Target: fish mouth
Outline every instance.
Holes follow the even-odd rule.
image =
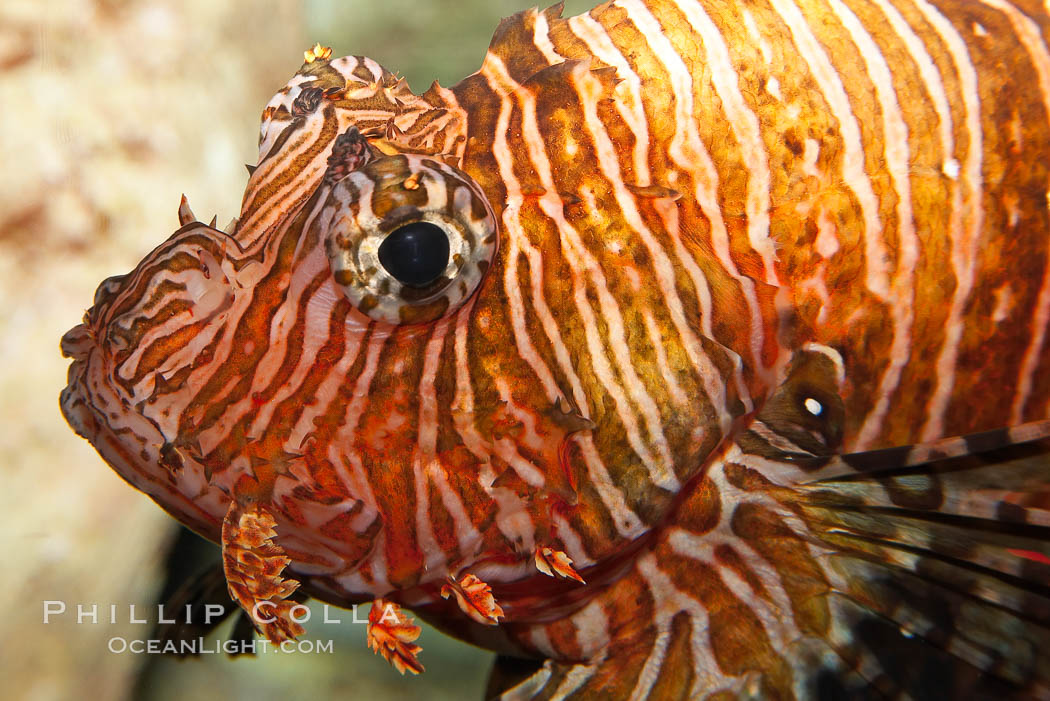
[[[63,335],[60,344],[63,357],[72,358],[74,362],[86,360],[95,344],[93,329],[89,325],[87,321],[88,314],[86,314],[84,323],[79,324],[68,331]]]
[[[89,396],[87,391],[86,380],[90,355],[96,347],[93,330],[88,323],[88,315],[85,314],[85,323],[78,324],[63,335],[60,345],[63,356],[73,360],[68,370],[67,385],[60,393],[60,406],[64,417],[77,434],[93,443],[100,430],[99,422],[88,401]]]
[[[105,315],[114,302],[127,276],[119,275],[107,278],[100,283],[95,292],[92,305],[84,314],[81,322],[66,332],[61,338],[60,345],[63,357],[71,358],[74,362],[70,370],[71,374],[78,362],[86,361],[91,352],[99,347],[97,329],[105,325]]]

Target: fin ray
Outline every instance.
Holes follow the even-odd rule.
[[[802,518],[816,547],[826,552],[825,563],[837,581],[834,597],[850,604],[833,609],[847,615],[845,639],[851,642],[839,654],[857,655],[856,647],[866,648],[870,668],[884,671],[870,682],[882,690],[887,674],[901,683],[888,685],[891,692],[916,696],[940,666],[963,679],[993,687],[1006,698],[1020,691],[1037,697],[1050,694],[1050,661],[1041,652],[1050,645],[1050,420],[916,445],[832,457],[807,476],[797,474],[798,460],[780,476],[762,472],[778,485],[769,487],[774,497]],[[908,649],[912,660],[887,658],[891,638]],[[908,679],[906,665],[931,665],[929,673]]]

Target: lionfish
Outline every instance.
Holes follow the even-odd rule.
[[[103,281],[83,322],[64,335],[62,351],[73,360],[60,404],[67,420],[122,477],[187,526],[221,545],[225,586],[260,634],[279,642],[303,633],[293,608],[306,595],[341,606],[374,601],[367,642],[403,672],[422,672],[412,611],[448,633],[500,653],[487,692],[509,698],[1050,698],[1050,207],[1050,15],[1035,0],[617,0],[566,20],[558,7],[518,14],[500,23],[480,70],[450,89],[435,84],[420,95],[368,57],[338,58],[319,44],[266,107],[240,215],[224,232],[196,220],[183,199],[179,229],[127,274]]]

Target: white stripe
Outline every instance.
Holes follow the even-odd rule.
[[[237,236],[242,245],[249,245],[263,239],[267,232],[292,219],[299,209],[298,205],[306,200],[327,169],[328,149],[321,149],[310,162],[300,167],[296,177],[289,180],[257,204],[255,209],[245,218],[243,209]],[[271,185],[274,181],[274,174],[288,169],[295,159],[311,150],[322,132],[324,122],[323,111],[318,111],[308,116],[295,135],[287,141],[280,152],[259,166],[260,171],[253,174],[252,181],[260,185]],[[244,204],[252,203],[256,196],[256,191],[250,187],[245,193]],[[304,139],[298,149],[293,152],[290,147],[300,138]],[[336,119],[345,110],[335,110]]]
[[[504,289],[507,295],[511,325],[519,355],[530,367],[542,385],[549,401],[554,404],[561,395],[552,373],[535,348],[528,331],[526,315],[517,273],[519,251],[527,240],[521,224],[519,213],[523,198],[520,183],[514,173],[513,157],[506,140],[512,106],[512,102],[509,96],[499,88],[495,81],[489,78],[489,86],[499,96],[501,104],[494,131],[492,151],[498,167],[500,177],[507,191],[502,218],[507,238],[508,249],[503,277]]]
[[[657,242],[642,220],[632,196],[627,190],[620,175],[616,150],[596,112],[596,101],[585,100],[583,91],[578,89],[584,107],[585,121],[592,138],[601,171],[613,185],[617,202],[629,225],[639,234],[650,253],[661,291],[670,308],[671,314],[690,355],[702,366],[700,374],[705,383],[705,388],[718,413],[725,417],[723,429],[727,427],[730,419],[724,408],[724,401],[716,400],[724,395],[724,385],[718,376],[717,370],[702,353],[699,341],[689,329],[675,288],[673,268],[667,254]],[[625,378],[628,390],[641,411],[651,438],[663,463],[657,471],[649,467],[654,482],[665,488],[675,490],[680,486],[674,473],[674,464],[663,429],[659,410],[635,371],[619,314],[610,317],[606,310],[616,310],[614,305],[603,304],[603,313],[609,326],[610,340],[621,374]],[[539,155],[543,155],[541,178],[549,194],[554,190],[549,164],[542,149],[529,148],[534,165]],[[546,44],[545,57],[551,62],[561,60],[546,34],[547,26],[546,17],[541,15],[544,40]],[[598,268],[593,268],[592,279],[600,277],[604,287],[604,277]],[[541,27],[541,19],[536,19],[537,38]],[[524,120],[530,119],[523,104]],[[536,117],[532,109],[532,121]]]
[[[679,384],[674,370],[669,363],[665,345],[662,334],[649,310],[642,308],[641,313],[649,338],[649,342],[655,352],[658,366],[663,377],[671,399],[679,407],[684,408],[690,405],[691,401]]]
[[[741,602],[746,604],[757,617],[774,649],[781,654],[789,654],[789,645],[802,636],[795,620],[791,601],[775,569],[744,540],[735,536],[728,524],[733,510],[727,508],[716,533],[710,533],[700,536],[680,528],[672,528],[666,537],[669,546],[677,555],[704,563],[716,571],[724,586]],[[722,544],[729,545],[744,560],[749,570],[759,581],[771,600],[767,600],[753,591],[749,582],[734,570],[718,561],[714,554],[715,548]]]
[[[954,361],[962,328],[961,323],[962,303],[969,294],[969,283],[964,290],[960,286],[971,272],[966,269],[964,246],[962,189],[956,179],[949,174],[951,211],[949,217],[949,232],[950,260],[957,285],[946,326],[946,338],[938,356],[934,390],[930,399],[926,423],[921,432],[922,440],[932,440],[943,433],[943,421],[954,378]],[[953,125],[950,108],[942,79],[923,43],[896,8],[886,0],[875,0],[895,31],[902,39],[917,67],[938,118],[938,127],[945,166],[955,163]]]
[[[643,532],[641,521],[628,507],[621,491],[612,481],[594,445],[590,435],[576,434],[573,438],[581,449],[589,476],[602,502],[612,515],[618,531],[622,536],[633,537]],[[497,57],[489,53],[482,71],[490,87],[501,99],[501,113],[494,140],[501,148],[494,147],[493,153],[508,192],[517,192],[517,197],[510,204],[521,201],[520,186],[513,172],[513,157],[506,145],[505,136],[509,121],[510,102],[502,84],[514,85]],[[556,323],[543,300],[541,279],[533,271],[534,306],[539,314],[545,330],[555,348],[560,367],[572,384],[576,404],[585,417],[589,417],[588,401],[567,350],[563,343]],[[538,252],[528,255],[532,245],[524,235],[517,217],[517,207],[513,207],[514,216],[508,220],[506,209],[503,220],[509,224],[508,232],[526,252],[532,270],[542,269],[543,265]],[[496,75],[492,75],[493,64],[489,61],[495,61]]]
[[[542,53],[548,64],[553,64],[560,63],[563,59],[557,52],[549,36],[549,26],[545,13],[538,12],[534,7],[530,12],[534,19],[534,27],[533,42],[537,49]]]
[[[415,501],[415,539],[424,557],[424,571],[433,572],[434,576],[442,577],[441,568],[447,563],[447,555],[438,544],[432,528],[429,511],[429,493],[428,489],[429,455],[424,454],[425,446],[436,440],[436,412],[433,406],[428,413],[426,399],[421,396],[417,443],[411,463]],[[436,373],[437,359],[441,350],[440,343],[435,345],[433,336],[425,347],[422,377],[424,383],[429,371],[432,377]]]
[[[650,185],[650,173],[648,160],[649,150],[649,132],[641,92],[641,81],[612,41],[601,24],[588,15],[584,14],[570,18],[568,24],[573,33],[587,46],[588,51],[605,64],[616,68],[618,78],[623,80],[626,88],[616,101],[617,108],[634,137],[633,158],[633,168],[638,185]]]
[[[751,353],[756,370],[763,368],[762,357],[764,329],[753,281],[741,274],[731,256],[729,240],[718,199],[718,173],[700,138],[693,115],[693,98],[692,75],[663,32],[660,25],[639,0],[620,0],[614,4],[625,10],[629,18],[649,43],[649,47],[668,73],[675,102],[675,132],[667,152],[676,166],[690,175],[694,182],[694,198],[709,221],[712,246],[721,267],[739,283],[750,313],[751,335]]]
[[[1034,375],[1042,358],[1048,322],[1050,324],[1050,259],[1044,262],[1043,276],[1033,317],[1030,323],[1033,330],[1031,341],[1025,351],[1010,419],[1013,424],[1021,423],[1024,418],[1024,409],[1032,389]],[[1039,25],[1005,0],[981,0],[985,5],[999,10],[1007,15],[1014,30],[1029,54],[1035,69],[1046,115],[1050,118],[1050,54],[1043,39]]]
[[[686,319],[676,288],[671,258],[647,228],[637,208],[635,199],[627,190],[623,182],[613,145],[592,104],[585,108],[586,121],[591,132],[602,173],[613,184],[616,200],[627,222],[640,236],[650,254],[660,289],[682,343],[703,383],[705,392],[722,420],[721,430],[726,429],[731,418],[725,410],[725,383],[718,368],[713,365]],[[635,139],[634,168],[640,184],[649,184],[648,155],[648,129],[641,100],[639,79],[624,58],[604,33],[600,24],[585,16],[577,19],[574,28],[596,53],[598,58],[616,67],[619,75],[627,79],[631,92],[631,106],[626,105],[620,100],[616,101]],[[676,253],[686,266],[696,263],[681,244],[677,229],[669,225],[677,223],[677,210],[674,206],[658,209],[667,232],[676,246]],[[656,338],[652,344],[659,354],[665,353],[664,342]],[[704,280],[700,284],[706,291],[706,282],[698,268],[693,280]],[[675,381],[672,376],[666,383],[674,395]],[[675,214],[673,222],[669,221],[672,210]]]
[[[709,636],[707,611],[700,602],[677,588],[669,576],[659,568],[654,555],[650,552],[646,552],[638,557],[635,568],[648,587],[653,599],[653,624],[667,637],[671,621],[675,615],[683,611],[689,614],[691,621],[690,649],[693,669],[696,675],[690,697],[698,696],[700,691],[714,688],[724,677],[716,660]],[[657,640],[631,695],[632,698],[645,698],[651,690],[663,661],[666,645],[666,637],[662,646]]]
[[[337,398],[340,388],[347,382],[347,373],[355,361],[362,346],[365,329],[361,327],[347,324],[344,331],[345,344],[343,354],[318,385],[314,393],[316,399],[313,403],[305,405],[298,419],[289,434],[284,448],[292,453],[301,449],[303,440],[315,427],[313,420],[327,411],[331,402]],[[333,298],[343,296],[342,291],[336,287],[333,279],[321,288],[325,294]]]
[[[445,145],[445,150],[448,154],[449,144],[453,145],[455,150],[451,153],[457,158],[461,160],[467,144],[466,132],[468,121],[468,116],[466,112],[460,105],[454,93],[447,88],[437,85],[435,80],[438,94],[442,97],[445,104],[445,109],[449,110],[449,117],[435,132],[446,132]],[[427,140],[428,145],[432,145],[434,141],[433,137]],[[455,127],[454,131],[449,130],[452,123]]]
[[[428,482],[434,484],[445,508],[451,517],[454,524],[461,558],[470,558],[475,554],[482,538],[469,517],[459,495],[449,484],[442,465],[436,455],[437,438],[439,425],[435,382],[443,351],[445,339],[450,321],[449,317],[444,317],[434,327],[433,335],[425,347],[423,369],[419,389],[420,396],[416,458],[413,463],[418,462],[425,471]],[[427,555],[425,562],[431,569],[435,569],[446,561],[448,555],[442,549],[440,561]],[[430,526],[429,502],[427,503],[425,515]],[[417,501],[417,515],[421,509]]]
[[[564,699],[582,687],[597,671],[597,666],[592,664],[585,665],[578,664],[571,667],[551,697],[553,699]]]
[[[628,85],[627,98],[617,98],[617,108],[635,139],[633,166],[639,185],[650,185],[649,160],[649,131],[641,95],[641,81],[624,57],[606,34],[603,26],[586,14],[569,19],[570,28],[587,46],[590,51],[602,61],[617,69],[617,74]],[[701,314],[701,331],[707,338],[713,338],[711,294],[706,278],[694,258],[686,249],[681,239],[678,223],[678,208],[671,202],[661,200],[653,205],[660,213],[665,229],[675,244],[675,254],[684,267],[697,291],[697,296]],[[596,204],[591,204],[594,195],[588,190],[581,192],[591,210],[596,210]]]
[[[559,232],[566,259],[572,267],[574,298],[582,319],[592,368],[615,403],[617,415],[623,424],[631,447],[645,465],[654,484],[673,490],[679,487],[658,410],[635,371],[627,341],[624,320],[616,300],[609,291],[609,286],[601,266],[586,247],[578,232],[566,221],[564,204],[555,186],[550,164],[545,151],[535,109],[535,100],[527,90],[518,89],[517,94],[522,107],[522,130],[530,160],[547,192],[539,200],[540,208],[554,223]],[[608,342],[624,385],[617,381],[601,338],[593,308],[587,296],[584,272],[589,273],[590,281],[608,329]],[[644,441],[630,403],[624,393],[625,388],[646,422],[652,442],[661,458],[657,461]],[[576,82],[576,90],[581,93],[581,101],[585,106],[585,121],[597,120],[596,114],[589,114],[586,105],[594,106],[582,93],[588,88],[601,90],[601,85],[592,77],[586,86]],[[503,65],[495,56],[489,55],[493,60],[490,64],[495,71],[502,72],[506,82],[512,82]],[[579,80],[581,71],[590,79],[590,71],[583,67],[576,67],[572,76]]]
[[[490,459],[490,450],[475,426],[474,401],[467,351],[468,333],[476,300],[476,295],[459,310],[456,318],[454,346],[456,365],[456,390],[451,409],[453,424],[464,445],[479,461],[478,484],[489,493],[497,507],[495,523],[508,542],[522,541],[523,547],[532,548],[535,528],[527,512],[526,505],[518,495],[509,489],[488,489],[496,477]]]
[[[628,88],[626,97],[618,96],[616,101],[617,109],[634,136],[633,170],[639,185],[650,185],[649,160],[649,131],[641,95],[641,81],[622,54],[608,36],[603,26],[588,15],[582,15],[569,19],[569,27],[587,46],[589,51],[603,62],[616,68],[618,77],[624,80]],[[681,237],[678,208],[672,201],[661,199],[652,204],[659,215],[665,231],[673,243],[675,255],[689,277],[696,291],[700,314],[701,332],[705,337],[713,339],[711,293],[705,276],[694,257],[686,248]],[[681,327],[676,320],[688,354],[701,377],[710,364],[702,348],[698,343],[688,324]],[[734,388],[744,405],[751,408],[749,393],[740,371],[734,375]],[[582,187],[580,192],[590,211],[597,211],[596,199],[588,188]],[[662,344],[653,343],[658,353],[664,352]],[[742,370],[738,362],[736,368]]]
[[[721,101],[727,119],[740,148],[742,161],[748,172],[748,186],[745,206],[748,220],[748,236],[751,247],[762,257],[766,283],[776,286],[780,285],[774,264],[776,257],[774,243],[770,236],[769,202],[770,198],[770,175],[767,153],[761,136],[759,120],[753,110],[749,108],[741,92],[736,71],[723,35],[699,3],[675,0],[675,4],[682,11],[691,27],[701,36],[712,83]]]
[[[965,211],[967,218],[966,232],[959,248],[952,247],[952,265],[957,281],[946,323],[945,340],[937,359],[937,384],[930,402],[928,423],[922,430],[922,440],[931,440],[942,437],[944,416],[951,398],[958,352],[964,329],[963,315],[973,288],[977,261],[977,246],[983,225],[982,174],[983,139],[981,122],[977,74],[969,56],[967,46],[950,21],[926,0],[914,0],[917,7],[945,43],[959,77],[964,113],[963,119],[969,136],[966,160],[962,170],[963,184],[967,194]]]
[[[594,661],[599,661],[605,657],[605,650],[611,641],[608,616],[600,603],[593,598],[584,608],[573,614],[571,620],[576,632],[576,639],[583,658]]]
[[[337,475],[354,497],[362,500],[364,508],[353,524],[355,528],[378,515],[378,506],[366,471],[357,450],[344,455],[342,446],[353,445],[360,420],[368,403],[369,391],[378,366],[380,352],[385,345],[373,335],[370,339],[364,366],[355,383],[353,397],[346,408],[342,425],[328,446],[328,457]],[[385,535],[381,530],[368,562],[373,583],[363,588],[364,580],[357,567],[335,580],[352,591],[366,590],[377,596],[381,596],[391,588],[386,576]]]
[[[839,125],[843,146],[842,174],[846,184],[855,194],[859,202],[864,223],[866,287],[882,300],[889,295],[886,251],[881,237],[882,227],[878,214],[878,203],[869,178],[864,169],[865,157],[859,126],[852,112],[848,97],[837,72],[798,8],[788,0],[771,0],[771,4],[788,26],[798,49]]]
[[[751,40],[757,44],[762,55],[764,63],[768,66],[771,62],[772,56],[771,48],[768,41],[760,32],[754,17],[746,5],[742,5],[740,9],[744,21],[744,25]]]
[[[289,293],[282,307],[288,309],[290,315],[296,315],[275,330],[281,335],[280,342],[270,347],[275,351],[273,359],[269,350],[260,360],[259,367],[269,362],[274,366],[274,374],[278,370],[288,353],[289,331],[299,321],[298,314],[303,315],[303,338],[297,363],[288,379],[277,390],[271,399],[258,407],[257,414],[248,431],[249,436],[263,435],[278,405],[299,392],[303,383],[309,379],[320,348],[329,341],[329,329],[332,311],[336,299],[325,293],[325,284],[320,285],[304,305],[299,302],[307,284],[311,284],[318,273],[326,272],[329,266],[325,255],[321,252],[308,262],[304,261],[291,280]],[[252,393],[257,392],[255,380],[248,396],[250,402]],[[260,389],[266,388],[272,378],[266,377],[266,384],[260,384]],[[317,262],[319,258],[322,265],[309,265]]]
[[[910,357],[915,295],[914,280],[919,254],[919,244],[913,217],[909,176],[908,130],[897,97],[891,71],[879,48],[855,14],[839,0],[829,0],[830,6],[851,37],[863,59],[867,74],[874,86],[882,115],[884,158],[897,198],[897,231],[899,236],[897,264],[892,283],[891,316],[893,327],[889,364],[880,381],[874,406],[859,429],[856,444],[861,450],[873,441],[882,429],[892,396],[898,386],[903,369]]]
[[[596,600],[592,599],[586,606],[572,616],[571,622],[575,629],[581,659],[589,660],[587,665],[576,665],[571,668],[553,695],[554,699],[563,698],[578,689],[592,677],[606,657],[606,649],[609,643],[608,619],[603,608]]]
[[[225,328],[235,330],[249,309],[252,295],[250,293],[258,279],[269,272],[273,264],[271,255],[269,264],[257,263],[242,267],[243,279],[229,276],[235,287],[233,303],[225,310]],[[204,453],[208,453],[225,438],[228,432],[241,417],[254,410],[249,396],[228,407],[215,423],[198,435],[199,444]],[[186,385],[195,392],[213,379],[216,374],[228,367],[227,362],[231,356],[242,352],[242,348],[233,348],[236,333],[224,333],[215,349],[213,361],[202,366],[199,372],[193,374]],[[222,402],[243,378],[240,374],[232,376],[218,394],[210,398],[207,404],[197,402],[186,407],[184,417],[196,422],[208,407]],[[259,251],[253,250],[244,252],[249,256]]]
[[[578,71],[574,78],[584,113],[584,121],[593,141],[600,171],[612,185],[617,203],[627,223],[639,235],[649,252],[660,291],[685,347],[701,366],[701,376],[707,398],[720,420],[722,431],[728,430],[731,417],[726,410],[725,383],[718,370],[701,351],[699,339],[690,331],[675,288],[674,271],[668,256],[644,224],[633,197],[628,191],[621,178],[615,149],[597,113],[597,102],[602,90],[601,83],[588,72],[581,75]],[[659,410],[635,371],[622,319],[597,263],[589,254],[582,256],[588,266],[594,265],[591,276],[603,303],[602,310],[609,327],[610,342],[622,377],[633,400],[637,403],[644,418],[651,438],[663,462],[656,471],[650,466],[650,473],[655,483],[664,488],[677,490],[680,486],[673,470],[673,460],[664,434]],[[549,162],[543,161],[541,168],[541,179],[551,178]],[[531,149],[534,164],[542,154],[541,148]],[[577,246],[583,252],[582,242]]]
[[[546,628],[542,626],[536,626],[529,637],[529,641],[534,647],[538,651],[548,658],[553,658],[558,656],[558,652],[554,647],[549,638]]]
[[[609,330],[609,344],[627,389],[642,408],[644,417],[649,421],[650,434],[658,449],[666,449],[666,441],[660,428],[658,411],[635,373],[626,343],[624,326],[617,302],[611,294],[600,266],[581,241],[578,232],[565,220],[564,207],[554,183],[550,163],[543,149],[543,142],[536,119],[535,101],[532,95],[515,84],[498,57],[490,53],[484,64],[483,73],[492,76],[515,91],[521,105],[523,138],[529,150],[531,162],[547,192],[539,200],[540,209],[557,225],[566,259],[573,269],[574,299],[583,321],[588,351],[593,369],[607,392],[614,400],[619,417],[632,448],[647,468],[654,483],[672,489],[677,489],[678,482],[667,459],[657,462],[642,438],[632,407],[617,380],[602,344],[594,311],[587,297],[583,276],[584,271],[588,272],[594,290],[598,297],[602,315]]]

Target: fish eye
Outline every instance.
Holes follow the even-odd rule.
[[[437,280],[448,264],[450,248],[447,236],[439,226],[428,222],[414,222],[400,227],[388,235],[381,244],[378,251],[378,258],[383,267],[396,279],[403,284],[412,287],[425,287]]]
[[[375,158],[344,175],[341,169],[330,170],[341,178],[332,185],[317,223],[321,227],[334,280],[358,311],[378,321],[396,324],[433,322],[460,307],[476,291],[491,264],[498,244],[497,226],[491,207],[477,183],[466,173],[430,157],[415,155],[397,155]]]

